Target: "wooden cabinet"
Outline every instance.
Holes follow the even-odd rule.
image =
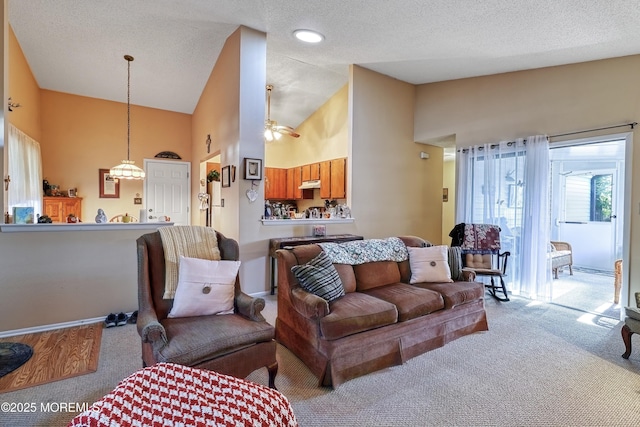
[[[312,165],[309,164],[301,166],[301,169],[302,181],[309,181],[311,178],[311,166]]]
[[[346,198],[346,158],[342,158],[338,159],[331,160],[331,199],[342,199]]]
[[[310,165],[310,180],[319,180],[320,178],[320,163],[314,163]]]
[[[294,167],[293,170],[293,177],[292,181],[293,185],[293,195],[292,199],[302,199],[303,195],[303,191],[298,187],[302,184],[302,168],[300,167]]]
[[[287,198],[287,169],[275,168],[265,168],[265,200],[282,200]]]
[[[320,178],[321,183],[320,190],[320,199],[331,199],[331,161],[324,161],[319,164]]]
[[[291,168],[287,169],[287,179],[286,177],[287,185],[287,190],[286,197],[288,200],[292,200],[296,199],[296,191],[300,191],[294,186],[294,175],[295,173],[294,168]]]
[[[66,222],[66,219],[69,214],[73,214],[80,219],[82,219],[82,198],[76,197],[44,197],[43,200],[44,214],[49,216],[53,222]]]
[[[320,180],[320,163],[312,163],[314,164],[309,164],[301,166],[302,177],[302,181],[316,180]]]
[[[346,158],[340,158],[327,161],[324,161],[319,164],[319,169],[321,185],[320,190],[320,197],[323,199],[342,199],[346,198]]]

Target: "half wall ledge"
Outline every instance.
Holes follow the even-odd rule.
[[[153,231],[162,226],[173,226],[174,222],[159,222],[137,223],[114,223],[60,223],[38,224],[0,224],[0,232],[6,233],[9,232],[59,232],[82,231],[103,231],[126,230],[151,230]]]

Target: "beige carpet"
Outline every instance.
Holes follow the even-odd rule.
[[[0,379],[0,393],[4,393],[83,375],[97,371],[103,325],[102,322],[80,326],[0,339],[3,342],[17,342],[29,345],[33,348],[33,356],[23,365]]]
[[[352,380],[334,390],[317,387],[317,381],[300,361],[282,346],[278,347],[279,372],[276,381],[277,387],[290,401],[301,426],[628,426],[640,426],[640,340],[634,336],[635,347],[629,361],[619,357],[624,351],[618,322],[551,305],[531,303],[514,297],[511,302],[499,303],[489,298],[486,302],[490,331],[468,336],[395,367]],[[91,403],[110,391],[123,378],[140,367],[140,342],[134,325],[104,330],[98,372],[91,374],[3,395],[3,401],[66,402]],[[0,425],[25,426],[64,426],[76,413],[37,412],[32,414],[0,413]],[[263,369],[252,373],[249,379],[267,385],[267,371]],[[275,318],[275,302],[269,295],[265,315],[270,322]]]

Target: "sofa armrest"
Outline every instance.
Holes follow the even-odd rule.
[[[265,300],[262,298],[255,298],[248,295],[242,292],[237,292],[235,296],[235,307],[237,312],[243,316],[253,321],[265,321],[265,319],[261,313],[265,306]]]
[[[290,296],[291,304],[297,312],[306,318],[314,320],[321,318],[330,313],[328,302],[322,298],[307,291],[302,288],[296,288],[291,290]]]
[[[460,279],[463,281],[470,282],[474,282],[476,279],[476,271],[464,270],[462,271],[461,272]]]

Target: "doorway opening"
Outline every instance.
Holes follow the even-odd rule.
[[[551,176],[551,241],[569,243],[571,250],[573,275],[568,267],[563,267],[552,281],[551,302],[597,315],[619,319],[622,301],[620,290],[615,287],[615,260],[624,260],[625,182],[625,166],[627,146],[630,142],[630,135],[617,135],[595,140],[581,140],[555,144],[550,148]]]
[[[201,187],[198,196],[200,204],[200,224],[207,227],[211,227],[217,230],[220,226],[220,219],[222,203],[221,194],[221,187],[219,178],[221,169],[219,152],[212,157],[201,162],[200,165],[200,183]],[[211,174],[212,171],[218,171],[217,178],[214,179]]]

